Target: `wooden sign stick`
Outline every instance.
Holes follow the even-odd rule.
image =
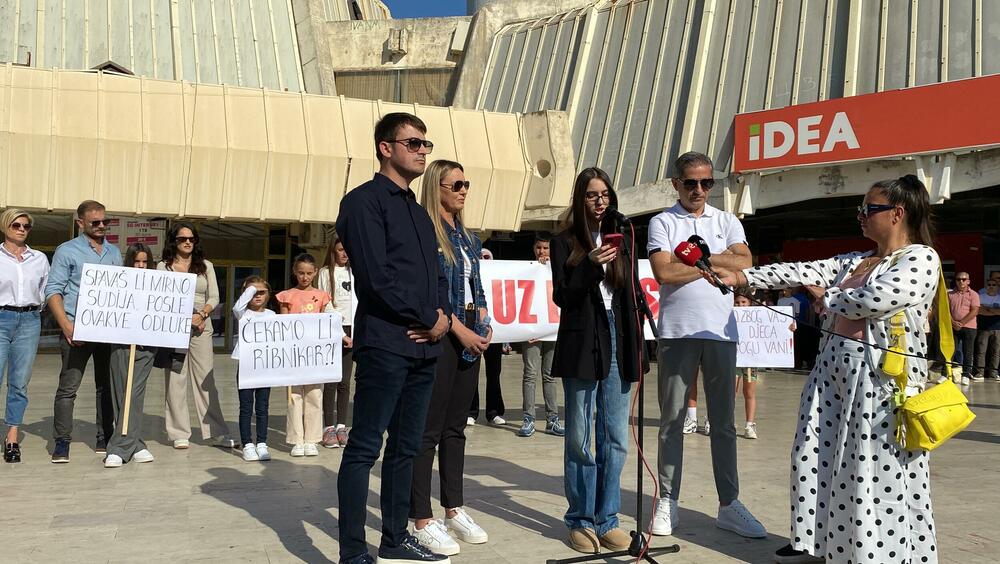
[[[124,402],[121,435],[127,437],[129,426],[129,420],[131,399],[133,383],[133,378],[136,350],[136,344],[131,344],[130,349]]]

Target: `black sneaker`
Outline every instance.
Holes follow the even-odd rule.
[[[54,447],[51,459],[52,463],[68,463],[70,460],[69,454],[70,450],[70,442],[63,440],[57,440]]]
[[[440,564],[450,564],[450,557],[443,555],[434,553],[419,543],[419,542],[413,535],[407,534],[404,540],[399,546],[390,548],[383,546],[379,548],[378,555],[378,564],[418,564],[428,562]]]
[[[5,440],[4,447],[4,461],[7,463],[21,463],[21,451],[18,443],[7,443]]]
[[[790,544],[783,547],[775,552],[775,562],[778,564],[807,564],[822,563],[826,561],[822,558],[818,558],[803,551],[794,550]]]
[[[342,559],[339,564],[376,564],[375,559],[370,556],[370,555],[366,553],[347,559]]]
[[[107,454],[107,441],[102,439],[96,442],[95,449],[95,454]]]

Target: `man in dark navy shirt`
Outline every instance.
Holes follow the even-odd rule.
[[[388,432],[381,476],[382,541],[378,552],[379,562],[450,562],[447,556],[435,554],[425,548],[407,531],[413,458],[419,448],[435,376],[436,357],[440,354],[439,340],[449,331],[451,318],[447,280],[438,269],[436,233],[427,213],[417,202],[408,185],[423,173],[433,144],[425,139],[426,127],[420,119],[404,112],[385,115],[375,127],[375,145],[381,168],[373,179],[347,194],[341,204],[336,229],[351,260],[359,300],[354,322],[354,359],[357,364],[353,424],[338,475],[340,548],[341,564],[374,564],[364,536],[370,472],[381,451],[383,433]]]

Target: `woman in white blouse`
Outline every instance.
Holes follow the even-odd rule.
[[[896,423],[895,382],[881,371],[883,350],[889,346],[890,320],[896,313],[904,313],[907,353],[925,358],[927,347],[925,322],[931,310],[939,279],[940,260],[933,248],[929,198],[923,184],[913,175],[873,184],[857,213],[864,235],[878,245],[875,251],[842,255],[821,261],[767,265],[734,272],[716,269],[724,284],[772,289],[805,286],[826,314],[824,328],[836,334],[824,336],[822,351],[802,393],[791,462],[791,544],[776,552],[776,562],[937,562],[937,553],[929,486],[928,452],[902,448],[895,439]],[[929,381],[926,359],[907,357],[907,397],[919,393]]]
[[[5,415],[4,419],[7,429],[3,447],[5,463],[16,463],[21,461],[18,430],[28,403],[27,387],[30,380],[40,334],[40,311],[44,301],[43,291],[47,280],[49,269],[48,258],[41,252],[32,249],[25,243],[34,221],[28,213],[15,209],[9,209],[0,214],[0,225],[3,229],[5,239],[0,247],[0,383],[6,370],[7,390]]]

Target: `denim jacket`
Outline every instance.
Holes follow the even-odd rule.
[[[443,251],[439,247],[438,254],[438,259],[441,270],[445,277],[449,282],[449,297],[453,312],[465,324],[465,305],[470,302],[465,295],[465,288],[463,282],[464,265],[465,257],[459,249],[464,249],[466,255],[470,257],[472,261],[470,280],[470,285],[476,296],[472,302],[477,308],[486,308],[486,302],[480,274],[480,263],[482,244],[479,238],[473,233],[469,233],[470,238],[466,238],[464,229],[460,222],[456,220],[456,228],[451,227],[446,221],[444,224],[447,234],[455,252],[456,264],[448,264]]]

